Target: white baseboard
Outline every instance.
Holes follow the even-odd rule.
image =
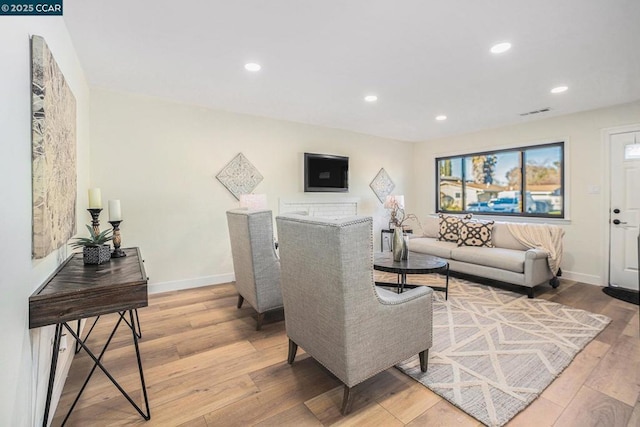
[[[149,294],[152,294],[171,291],[187,289],[232,282],[235,280],[235,276],[232,272],[227,274],[224,274],[188,279],[150,284],[148,287]]]
[[[232,273],[223,274],[203,277],[151,284],[147,287],[150,294],[195,288],[199,287],[229,283],[235,281],[235,275]],[[561,278],[599,286],[606,286],[601,277],[596,275],[591,275],[563,270]]]
[[[601,276],[585,274],[576,272],[566,271],[563,268],[562,275],[559,279],[564,279],[575,280],[575,281],[594,285],[601,286],[606,286],[601,277]]]

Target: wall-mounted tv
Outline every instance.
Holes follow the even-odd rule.
[[[341,156],[309,153],[304,153],[304,192],[348,192],[348,180],[349,158]]]

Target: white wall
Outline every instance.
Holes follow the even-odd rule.
[[[435,158],[442,155],[461,154],[499,148],[523,146],[543,141],[566,141],[567,161],[565,179],[567,183],[570,219],[559,224],[565,229],[563,269],[565,277],[601,285],[606,284],[606,263],[608,239],[608,218],[609,200],[607,152],[602,140],[602,129],[640,123],[640,102],[531,122],[523,124],[424,142],[416,144],[414,160],[415,180],[416,187],[412,199],[417,201],[416,209],[422,216],[435,211]],[[596,194],[588,192],[590,187],[597,187],[600,191]]]
[[[68,250],[64,247],[41,260],[31,260],[31,229],[32,207],[31,172],[31,103],[30,70],[30,35],[43,36],[75,96],[77,105],[77,127],[78,217],[80,224],[87,213],[81,208],[86,197],[89,175],[89,90],[62,17],[3,17],[0,27],[0,56],[2,63],[0,70],[0,142],[2,149],[0,160],[0,193],[2,197],[2,214],[0,218],[0,234],[3,240],[0,249],[0,320],[3,332],[3,343],[0,358],[0,426],[24,426],[41,424],[49,368],[53,327],[41,328],[30,332],[28,328],[28,298],[67,256]],[[59,360],[61,368],[59,377],[64,376],[64,368],[70,365],[68,350]],[[57,389],[63,383],[57,381]]]
[[[29,35],[43,35],[76,97],[78,120],[78,225],[89,222],[86,190],[91,186],[101,186],[104,200],[121,198],[124,220],[122,230],[124,246],[141,246],[151,280],[151,291],[228,281],[233,271],[224,212],[238,203],[214,177],[235,154],[242,152],[266,178],[254,191],[268,194],[270,207],[277,213],[279,198],[305,197],[360,198],[360,214],[377,215],[376,241],[386,213],[368,186],[380,167],[384,167],[398,186],[394,193],[407,195],[408,210],[424,215],[434,210],[434,160],[435,156],[526,144],[544,140],[564,139],[568,142],[569,154],[570,221],[566,225],[564,270],[571,276],[590,283],[604,283],[608,194],[601,129],[640,122],[640,102],[605,109],[416,144],[388,140],[343,131],[215,111],[134,95],[94,89],[90,105],[88,87],[61,17],[6,17],[0,26],[0,142],[2,146],[0,192],[3,202],[0,229],[4,244],[0,245],[0,321],[3,325],[5,346],[0,353],[0,425],[20,426],[41,424],[53,328],[28,330],[28,297],[68,255],[66,247],[42,260],[31,260],[31,132]],[[306,151],[348,155],[351,159],[351,190],[349,194],[305,195],[302,191],[302,153]],[[587,194],[588,185],[601,187],[600,194]],[[61,363],[68,365],[69,357],[62,357]],[[107,214],[103,212],[102,221],[106,226]]]
[[[265,178],[253,192],[267,194],[269,206],[277,215],[280,198],[360,198],[359,214],[376,215],[378,219],[376,240],[386,212],[368,185],[383,166],[396,184],[396,194],[410,192],[412,144],[337,130],[224,112],[180,104],[143,96],[93,89],[91,103],[92,139],[91,162],[93,183],[101,188],[104,199],[121,199],[123,222],[121,226],[123,246],[140,246],[145,259],[151,292],[175,288],[231,281],[233,271],[225,211],[239,206],[237,201],[214,176],[241,151]],[[350,193],[311,194],[303,192],[302,158],[305,151],[350,156]],[[102,220],[107,221],[107,216],[103,211]]]

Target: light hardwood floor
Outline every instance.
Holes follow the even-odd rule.
[[[143,336],[140,345],[151,408],[152,420],[145,422],[101,372],[96,372],[67,423],[71,426],[129,425],[210,427],[215,426],[309,426],[332,425],[368,426],[481,426],[479,422],[394,368],[389,369],[357,386],[352,414],[344,418],[338,414],[343,393],[339,381],[300,349],[293,367],[287,364],[287,341],[282,313],[267,314],[262,331],[255,331],[255,312],[250,307],[236,308],[237,295],[232,284],[150,295],[150,306],[139,310]],[[557,290],[542,285],[538,297],[609,316],[613,322],[578,355],[565,371],[526,409],[512,420],[507,426],[575,426],[640,427],[640,323],[638,307],[609,297],[599,287],[563,280]],[[135,358],[129,330],[121,328],[104,357],[104,364],[136,401],[142,402]],[[54,427],[60,424],[91,366],[89,357],[81,351],[75,358],[55,415]],[[89,341],[89,345],[104,342],[118,316],[102,316]]]

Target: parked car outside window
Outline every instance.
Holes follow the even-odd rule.
[[[514,198],[509,198],[503,197],[501,198],[493,199],[488,202],[489,211],[494,212],[519,212],[520,207],[519,206],[518,199]]]
[[[467,208],[467,211],[474,212],[483,212],[490,211],[490,209],[488,205],[488,202],[473,202],[475,203],[470,203]]]

